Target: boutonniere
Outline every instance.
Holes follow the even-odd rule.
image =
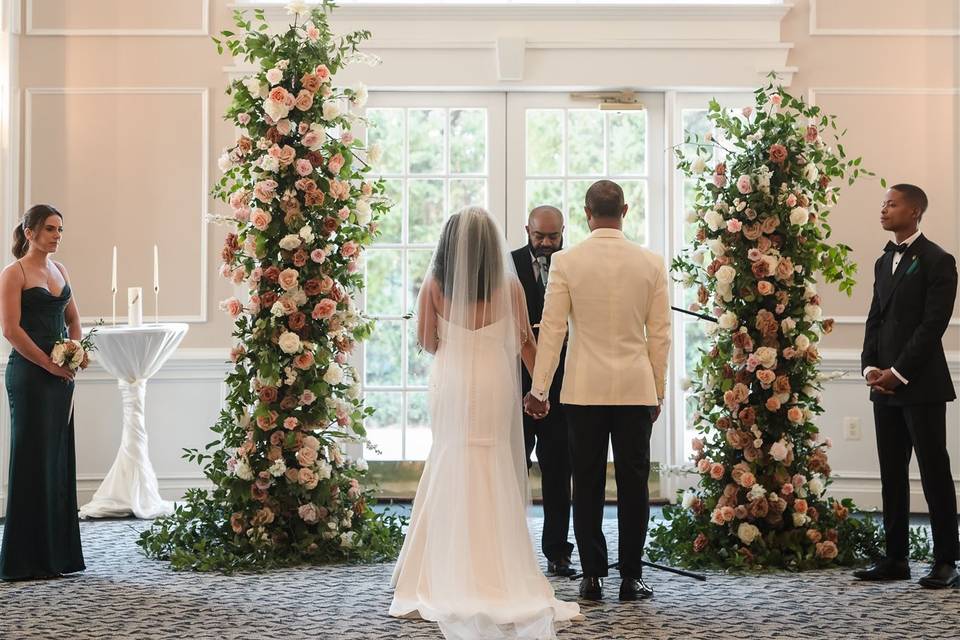
[[[919,264],[918,256],[914,255],[912,259],[911,263],[906,273],[908,275],[914,272],[918,268]]]

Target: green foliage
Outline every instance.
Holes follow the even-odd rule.
[[[366,179],[379,151],[356,140],[350,129],[362,119],[349,109],[363,107],[367,91],[359,85],[344,90],[332,87],[332,75],[360,55],[357,46],[371,34],[361,31],[334,38],[326,20],[333,3],[325,1],[282,33],[271,36],[261,9],[249,21],[243,12],[235,12],[236,31],[224,30],[216,45],[260,68],[252,77],[234,81],[228,90],[233,100],[225,115],[242,133],[219,161],[224,174],[212,194],[231,205],[231,214],[217,220],[235,227],[223,246],[221,275],[248,286],[249,300],[227,299],[220,306],[236,319],[226,404],[213,430],[219,436],[202,450],[186,449],[184,458],[201,466],[213,490],[191,490],[172,515],[158,519],[138,540],[148,557],[169,560],[173,569],[236,571],[265,569],[307,562],[379,561],[395,557],[402,540],[401,519],[371,510],[372,491],[362,489],[366,462],[349,459],[342,450],[344,443],[365,441],[363,421],[373,410],[362,402],[357,371],[348,362],[356,344],[369,338],[374,326],[353,304],[363,285],[359,256],[378,234],[378,222],[390,211],[384,183]]]
[[[707,344],[692,367],[693,423],[700,436],[694,440],[695,461],[700,477],[698,489],[683,495],[681,504],[664,509],[665,523],[653,528],[650,556],[693,567],[806,569],[857,562],[880,553],[878,527],[873,521],[850,518],[853,502],[825,497],[831,474],[827,453],[830,443],[820,439],[814,418],[822,412],[818,343],[822,334],[830,331],[834,321],[822,318],[817,280],[833,283],[850,295],[856,274],[848,246],[830,243],[829,215],[838,198],[840,185],[874,174],[861,167],[861,158],[848,158],[837,134],[830,143],[823,136],[836,131],[835,118],[772,84],[755,91],[755,105],[733,113],[712,100],[707,115],[712,131],[689,132],[678,150],[678,166],[687,176],[693,208],[687,219],[696,226],[690,247],[670,265],[675,278],[690,292],[689,308],[716,316],[720,322],[707,328]]]

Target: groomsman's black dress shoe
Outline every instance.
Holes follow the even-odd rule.
[[[548,561],[548,575],[567,577],[573,576],[576,572],[571,565],[571,560],[569,556],[563,556],[554,561]]]
[[[619,600],[624,601],[631,601],[651,598],[653,595],[653,591],[641,578],[623,577],[619,593]]]
[[[860,580],[871,581],[909,580],[911,576],[909,564],[907,560],[902,560],[882,559],[870,567],[852,572],[853,576]]]
[[[585,576],[581,582],[579,592],[581,599],[597,601],[602,600],[602,592],[603,582],[602,578]]]
[[[927,575],[919,579],[919,584],[928,588],[960,588],[960,576],[953,562],[935,562]]]

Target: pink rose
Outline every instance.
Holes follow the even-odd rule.
[[[699,472],[704,474],[710,471],[711,462],[705,458],[701,458],[697,464],[697,468]]]
[[[806,142],[811,143],[815,142],[819,136],[818,128],[814,125],[809,125],[807,126],[804,138]]]
[[[254,190],[254,194],[257,199],[265,203],[271,201],[275,195],[278,184],[276,181],[267,179],[256,183]]]
[[[742,113],[744,117],[749,119],[753,112],[753,108],[749,106],[747,106],[742,109]]]
[[[782,96],[778,94],[771,96],[771,103],[775,106],[780,106],[782,102]]]
[[[279,273],[278,280],[278,284],[286,291],[296,288],[298,283],[299,273],[294,269],[288,268]]]
[[[341,220],[345,220],[349,217],[350,213],[350,211],[348,207],[344,206],[338,212],[338,216]]]
[[[309,161],[309,160],[301,158],[296,161],[295,166],[296,173],[302,177],[308,176],[313,170],[313,168]]]
[[[733,520],[735,513],[734,507],[729,506],[725,506],[720,508],[721,516],[724,522],[729,522]]]
[[[721,510],[722,509],[715,509],[711,514],[711,521],[713,524],[720,525],[724,524],[723,516]]]
[[[316,449],[306,447],[302,447],[297,452],[296,457],[298,461],[302,466],[307,467],[312,466],[318,460],[318,453]]]
[[[837,557],[838,553],[838,548],[833,541],[828,540],[816,544],[816,555],[827,560],[831,560]]]
[[[694,438],[692,442],[692,447],[694,451],[703,451],[704,447],[704,441],[700,438]]]
[[[321,281],[320,293],[326,294],[331,292],[334,287],[334,282],[330,276],[324,276]]]
[[[288,93],[286,89],[281,86],[275,86],[269,93],[268,98],[274,102],[281,103],[285,102],[286,97]]]
[[[349,257],[353,256],[357,253],[358,249],[358,244],[354,241],[347,241],[341,248],[340,253],[345,257]]]
[[[720,463],[715,462],[711,464],[709,473],[711,478],[715,480],[719,480],[723,478],[725,471],[724,466]]]
[[[345,200],[349,198],[350,188],[348,183],[337,180],[332,180],[329,185],[329,192],[332,197],[337,200]]]
[[[305,370],[311,367],[315,361],[313,354],[309,351],[305,351],[295,357],[293,364],[297,369]]]
[[[283,427],[288,430],[292,430],[296,428],[299,422],[296,417],[287,417],[283,423]]]
[[[745,472],[741,477],[739,482],[741,486],[748,489],[752,487],[756,484],[756,479],[754,475],[749,472]]]
[[[298,479],[299,483],[309,490],[315,489],[319,481],[319,479],[315,472],[307,468],[302,468],[299,470]]]
[[[726,227],[727,231],[731,233],[735,233],[739,232],[742,228],[742,222],[737,219],[731,219],[727,221]]]
[[[312,318],[315,320],[328,319],[332,317],[336,310],[336,302],[328,298],[324,298],[320,302],[316,304],[311,314]]]
[[[785,204],[789,207],[794,208],[797,203],[797,199],[795,194],[790,193],[785,200]]]
[[[788,158],[788,151],[782,144],[773,144],[769,149],[769,159],[776,164],[781,164]]]
[[[308,390],[304,390],[299,399],[299,403],[302,405],[309,405],[316,401],[316,395],[312,391]]]
[[[296,157],[296,153],[293,147],[286,145],[280,147],[277,145],[273,145],[268,152],[270,156],[276,157],[281,166],[287,166],[292,164]]]
[[[265,231],[269,225],[272,219],[269,213],[261,209],[253,210],[251,217],[251,222],[254,226],[256,228],[261,231]]]
[[[300,143],[305,147],[313,149],[321,140],[320,134],[312,130],[304,133]]]
[[[236,362],[245,355],[246,351],[245,347],[242,345],[237,345],[232,347],[230,353],[230,359],[232,362]]]
[[[243,126],[247,125],[251,119],[250,115],[246,113],[241,113],[237,115],[237,120],[240,125]]]
[[[315,524],[318,520],[318,515],[316,506],[312,503],[307,503],[309,504],[301,505],[298,509],[298,514],[302,520],[308,524]]]
[[[314,98],[312,93],[305,89],[300,91],[295,100],[295,107],[301,111],[307,111],[312,107]]]
[[[330,72],[326,65],[320,64],[315,70],[315,75],[319,78],[321,82],[326,82],[330,77]]]
[[[724,188],[727,184],[727,180],[726,176],[720,174],[716,174],[713,178],[713,182],[716,187],[720,188]]]
[[[236,297],[231,297],[223,302],[221,306],[230,316],[235,318],[241,314],[243,310],[243,305]]]
[[[736,185],[738,190],[742,194],[750,194],[753,190],[752,183],[751,179],[749,175],[743,175],[738,178]]]
[[[785,483],[781,488],[781,494],[787,497],[794,493],[795,487],[790,483]]]
[[[342,154],[337,153],[330,158],[327,164],[327,167],[333,175],[337,175],[345,164],[345,160]]]
[[[281,135],[286,136],[290,134],[292,130],[292,122],[288,119],[283,119],[278,122],[276,126],[278,131]]]
[[[307,73],[302,76],[301,80],[301,84],[305,90],[314,93],[320,88],[321,81],[315,74]]]
[[[346,145],[350,145],[354,140],[354,136],[351,132],[347,131],[341,135],[341,140],[342,144]]]

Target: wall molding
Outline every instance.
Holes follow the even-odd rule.
[[[70,28],[47,28],[34,26],[34,20],[33,9],[35,0],[26,0],[26,35],[39,36],[83,37],[87,36],[104,37],[142,37],[199,36],[210,36],[210,13],[209,0],[199,0],[201,14],[201,25],[195,28],[185,28],[181,29],[173,28],[158,29],[150,28],[107,28],[103,29],[93,28],[74,29]]]
[[[205,323],[208,319],[208,297],[209,263],[208,258],[209,224],[205,217],[209,207],[210,125],[209,102],[209,89],[205,87],[186,86],[142,87],[103,86],[99,87],[29,87],[25,89],[23,167],[23,198],[25,205],[32,201],[31,183],[33,98],[38,95],[195,95],[200,97],[201,125],[201,190],[198,214],[200,229],[200,306],[199,313],[191,315],[161,315],[160,320],[164,322]],[[81,316],[81,323],[93,324],[112,315],[105,314],[101,316]],[[126,324],[128,317],[119,315],[116,322]],[[120,310],[124,308],[121,299]]]
[[[844,316],[832,316],[836,324],[841,325],[864,325],[867,319],[867,315],[846,315]],[[960,326],[960,317],[953,317],[949,322],[949,326]]]
[[[818,0],[809,0],[809,17],[808,32],[810,36],[887,37],[891,36],[898,37],[960,37],[960,28],[947,29],[933,28],[859,28],[853,27],[831,28],[823,28],[818,26]]]

